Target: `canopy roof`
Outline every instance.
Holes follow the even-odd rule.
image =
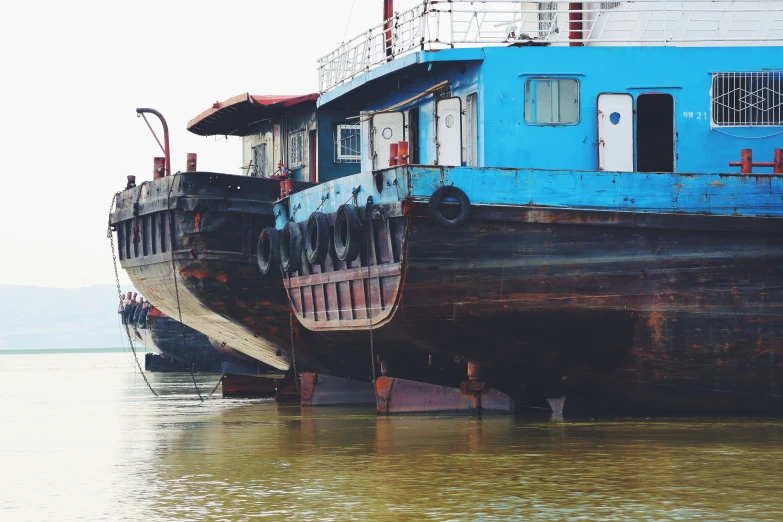
[[[248,127],[262,120],[283,114],[289,108],[310,103],[314,109],[318,94],[296,95],[252,95],[248,93],[244,93],[222,102],[217,102],[209,109],[203,112],[188,122],[187,130],[195,134],[204,136],[219,135],[228,135],[243,136],[248,134]]]

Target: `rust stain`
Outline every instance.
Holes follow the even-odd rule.
[[[710,183],[710,185],[716,187],[726,187],[727,185],[717,180],[715,180]]]
[[[665,320],[663,315],[656,311],[655,311],[650,314],[648,321],[648,327],[652,330],[653,334],[653,339],[655,344],[655,348],[659,350],[661,349],[661,344],[663,336],[662,328]]]

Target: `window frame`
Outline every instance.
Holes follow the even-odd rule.
[[[524,98],[523,117],[526,124],[532,126],[573,126],[581,124],[581,82],[579,78],[572,76],[530,76],[525,78],[524,91]],[[567,80],[576,82],[577,106],[576,114],[578,118],[573,122],[539,122],[528,120],[528,110],[530,97],[528,88],[531,82],[536,81],[562,81]]]
[[[267,142],[264,141],[256,145],[251,147],[251,160],[253,164],[253,170],[252,168],[253,176],[251,177],[268,177],[267,169],[268,157],[269,159],[268,152]],[[256,161],[256,151],[261,149],[263,148],[264,153],[263,155],[265,160],[263,165],[259,166]]]
[[[334,141],[335,151],[335,163],[361,163],[361,125],[357,123],[355,124],[346,124],[337,124],[335,127],[335,137]],[[343,140],[341,130],[350,129],[355,131],[354,135],[358,144],[358,149],[357,154],[342,154],[341,150],[342,148],[341,143]]]
[[[723,71],[711,73],[710,86],[710,125],[711,129],[720,128],[778,128],[783,127],[783,104],[773,105],[770,111],[778,110],[772,113],[768,120],[760,123],[749,121],[745,113],[750,110],[753,104],[746,102],[746,106],[742,108],[742,121],[716,121],[716,106],[723,106],[732,111],[740,112],[739,109],[734,108],[719,100],[725,96],[729,96],[738,89],[736,85],[731,89],[716,95],[717,85],[727,85],[735,78],[744,78],[746,82],[751,82],[756,79],[766,78],[768,82],[778,82],[778,88],[783,89],[783,72],[775,70],[761,70],[757,71]],[[752,95],[759,96],[755,94],[761,90],[769,90],[783,102],[783,93],[776,91],[765,84],[763,88],[750,91],[744,90],[745,95],[734,94],[734,102],[739,101]],[[773,117],[777,115],[777,121]]]
[[[298,169],[302,168],[306,165],[305,156],[305,129],[303,128],[288,133],[288,159],[288,169]],[[294,162],[293,154],[294,150],[293,144],[296,136],[300,136],[299,144],[300,143],[298,162]]]

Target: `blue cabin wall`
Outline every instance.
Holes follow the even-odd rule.
[[[481,70],[483,93],[484,116],[481,120],[485,131],[486,165],[506,167],[530,166],[535,168],[594,170],[598,168],[597,99],[600,93],[627,93],[633,96],[635,109],[638,96],[645,93],[669,93],[674,99],[676,142],[676,172],[739,172],[727,165],[731,161],[740,161],[741,148],[753,148],[755,161],[772,161],[775,148],[783,147],[783,127],[739,127],[711,129],[710,116],[712,73],[760,71],[783,66],[783,51],[777,47],[739,48],[714,47],[702,48],[649,47],[527,47],[523,48],[487,48]],[[577,78],[580,83],[580,122],[575,125],[531,125],[524,120],[526,79],[548,75]]]
[[[361,168],[359,162],[337,162],[335,152],[335,134],[338,125],[347,124],[357,124],[359,119],[350,117],[358,115],[355,111],[323,109],[318,111],[318,182],[328,181],[360,172]]]
[[[783,51],[778,47],[568,47],[527,46],[445,50],[437,52],[418,52],[414,59],[407,56],[385,65],[321,98],[321,105],[347,99],[360,106],[355,110],[378,111],[410,98],[444,80],[450,80],[453,95],[460,97],[464,109],[467,95],[478,91],[478,165],[496,167],[589,170],[598,170],[597,100],[600,93],[623,93],[632,95],[635,111],[638,95],[648,93],[667,93],[673,96],[676,147],[675,172],[740,172],[727,163],[740,160],[741,148],[752,148],[755,161],[773,161],[775,148],[783,148],[783,126],[711,128],[710,95],[713,73],[767,71],[783,67]],[[531,77],[576,78],[580,84],[579,123],[570,125],[536,125],[525,122],[525,81]],[[416,105],[420,110],[420,164],[434,164],[436,159],[434,97],[427,97],[401,109],[406,112]],[[766,173],[771,169],[759,168],[757,172]]]

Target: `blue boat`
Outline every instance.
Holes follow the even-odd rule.
[[[352,111],[351,128],[360,135],[360,146],[346,152],[341,141],[346,124],[319,135],[319,150],[334,150],[334,162],[349,156],[362,172],[330,179],[326,161],[317,166],[321,183],[281,199],[275,204],[276,229],[266,232],[280,252],[259,248],[259,263],[282,266],[283,283],[298,321],[307,329],[366,352],[371,331],[375,352],[404,374],[414,352],[444,361],[468,361],[484,369],[486,380],[524,405],[568,393],[571,407],[579,409],[781,413],[783,406],[783,8],[778,2],[732,1],[536,2],[432,0],[391,16],[382,24],[345,43],[320,61],[318,111]]]

